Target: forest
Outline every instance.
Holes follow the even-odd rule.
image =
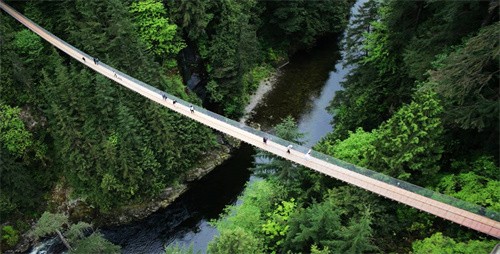
[[[176,185],[187,171],[209,152],[220,145],[216,133],[197,123],[182,117],[132,93],[84,67],[47,43],[2,11],[0,15],[0,81],[0,201],[1,251],[15,247],[27,231],[36,238],[57,234],[71,252],[116,252],[120,249],[103,239],[97,230],[93,233],[92,219],[85,215],[82,222],[70,219],[61,204],[68,201],[84,203],[96,214],[112,214],[115,209],[125,205],[139,204],[156,196],[167,187]],[[52,33],[85,52],[138,79],[198,105],[204,102],[185,87],[182,73],[182,51],[188,49],[195,52],[202,60],[202,69],[206,76],[207,101],[213,103],[215,111],[236,119],[240,117],[251,93],[257,89],[258,82],[297,50],[314,46],[316,40],[327,34],[341,34],[347,23],[351,0],[281,2],[277,1],[169,1],[164,3],[158,0],[124,1],[113,0],[107,1],[66,0],[62,1],[5,1],[9,5]]]
[[[354,66],[341,86],[345,89],[336,93],[329,107],[335,129],[316,145],[316,149],[339,159],[389,175],[499,212],[500,208],[499,147],[499,84],[500,28],[498,20],[498,3],[494,1],[370,1],[364,3],[353,24],[347,31],[342,45],[346,52],[344,64]],[[257,156],[268,158],[270,163],[255,165],[254,171],[266,180],[250,184],[242,196],[242,205],[228,207],[225,215],[213,223],[221,233],[209,244],[209,253],[235,253],[247,250],[254,253],[490,253],[498,241],[443,220],[311,171],[262,151]],[[298,142],[302,140],[294,119],[288,118],[275,127],[276,134],[285,139]]]
[[[343,62],[353,68],[342,85],[344,90],[336,93],[329,107],[334,129],[313,148],[342,160],[500,212],[499,135],[499,83],[500,39],[499,6],[497,1],[425,1],[368,0],[363,5],[341,43],[346,53]],[[117,253],[120,248],[105,240],[89,221],[73,221],[58,208],[61,201],[56,193],[64,192],[68,199],[81,201],[101,213],[112,213],[114,209],[153,198],[166,188],[178,184],[182,176],[210,151],[220,146],[216,132],[167,110],[87,69],[46,42],[1,10],[0,19],[0,200],[1,251],[16,247],[23,233],[33,229],[34,236],[59,235],[72,253]],[[65,41],[138,79],[198,105],[209,102],[218,113],[238,120],[261,79],[299,50],[314,47],[317,40],[326,35],[341,35],[346,27],[352,0],[297,1],[277,1],[257,0],[239,1],[79,0],[5,2]],[[212,222],[220,233],[208,246],[210,253],[489,253],[499,241],[314,172],[273,155],[261,151],[255,156],[267,158],[269,163],[255,165],[253,171],[264,179],[250,184],[242,195],[242,205],[228,206],[220,219]],[[208,96],[204,101],[184,86],[182,53],[188,49],[200,57]],[[273,130],[281,138],[299,143],[304,142],[294,119],[287,118]],[[166,253],[188,253],[193,251],[177,246],[166,248]]]

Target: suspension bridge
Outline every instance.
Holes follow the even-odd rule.
[[[309,148],[301,146],[249,127],[242,123],[237,122],[197,106],[191,104],[165,92],[155,88],[101,62],[95,62],[96,58],[81,51],[42,28],[0,0],[0,8],[51,44],[86,66],[129,89],[167,108],[223,133],[227,134],[261,149],[321,173],[353,185],[444,219],[500,239],[500,213],[417,186],[380,173],[352,165],[315,151],[309,151]],[[289,145],[294,145],[289,154],[287,151]],[[268,138],[267,142],[263,142],[264,137]]]

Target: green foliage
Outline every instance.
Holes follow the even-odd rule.
[[[387,173],[400,179],[408,179],[411,175],[416,173],[424,176],[429,177],[436,173],[439,169],[438,161],[440,160],[443,150],[443,146],[440,141],[443,130],[441,123],[440,116],[442,109],[434,93],[424,92],[418,92],[415,96],[414,101],[398,110],[387,122],[381,125],[378,131],[379,136],[373,143],[374,149],[368,153],[368,157],[369,165],[376,169]]]
[[[348,29],[346,29],[346,35],[343,42],[342,46],[345,53],[346,51],[345,60],[347,64],[355,64],[360,62],[368,54],[364,49],[363,51],[365,37],[363,36],[372,31],[372,24],[376,19],[380,18],[378,11],[378,6],[381,2],[374,0],[369,0],[362,4],[360,8],[357,9],[358,13],[354,15]]]
[[[44,138],[39,136],[38,127],[34,123],[29,131],[21,118],[21,108],[0,104],[0,176],[1,174],[0,183],[1,188],[0,195],[0,218],[5,222],[23,214],[26,210],[35,209],[45,203],[42,195],[52,184],[52,171],[47,166],[47,146],[39,140]],[[30,111],[26,109],[23,114],[27,118],[31,118]]]
[[[93,234],[79,241],[75,247],[70,253],[79,254],[95,253],[98,254],[115,254],[121,253],[120,246],[115,245],[105,239],[102,234],[93,232]]]
[[[214,5],[212,1],[194,0],[191,1],[175,1],[167,2],[171,7],[173,19],[183,28],[184,32],[191,40],[204,39],[206,35],[206,29],[209,22],[214,18],[214,14],[208,11]]]
[[[267,213],[273,212],[274,204],[278,202],[283,198],[284,188],[276,183],[267,181],[256,181],[248,185],[241,197],[242,204],[237,206],[230,206],[226,209],[225,216],[215,222],[214,223],[218,230],[233,229],[238,227],[254,234],[261,232],[261,227],[265,222],[265,217]]]
[[[92,227],[91,225],[85,222],[79,222],[76,224],[74,224],[70,226],[68,230],[64,234],[67,238],[70,244],[74,244],[85,237],[85,233],[93,228]]]
[[[481,26],[488,11],[487,2],[475,1],[452,1],[448,2],[428,1],[424,4],[414,3],[405,5],[393,3],[399,9],[404,12],[399,17],[395,15],[399,20],[392,21],[402,23],[411,28],[400,33],[408,33],[409,41],[405,44],[404,61],[409,75],[419,80],[425,80],[427,73],[430,68],[435,56],[443,52],[448,46],[458,44],[462,39],[468,36]],[[417,27],[414,23],[418,23]]]
[[[371,211],[367,208],[362,216],[358,221],[353,219],[349,221],[349,226],[342,229],[339,233],[341,240],[335,244],[337,248],[335,248],[338,252],[349,254],[364,253],[379,250],[376,246],[372,244],[373,231],[371,226],[372,222]]]
[[[120,253],[120,246],[115,245],[108,241],[98,232],[93,232],[90,236],[86,237],[86,231],[91,229],[91,225],[84,222],[78,222],[77,224],[69,225],[67,216],[59,213],[53,214],[48,212],[44,212],[38,221],[34,230],[33,233],[36,237],[40,237],[56,233],[61,234],[60,236],[65,243],[68,240],[71,245],[67,248],[70,248],[69,253]],[[61,235],[63,235],[69,238],[67,240]],[[66,226],[69,226],[69,229],[65,230]]]
[[[282,246],[284,242],[284,239],[289,229],[289,225],[287,225],[290,215],[294,210],[296,206],[295,200],[293,198],[289,201],[282,201],[276,208],[272,213],[270,212],[266,214],[267,220],[262,226],[262,231],[266,237],[269,242],[267,245],[268,249],[275,251],[279,250]]]
[[[429,253],[433,254],[442,253],[453,254],[457,253],[461,254],[472,253],[488,253],[494,248],[497,243],[495,240],[472,240],[465,242],[457,242],[452,238],[445,236],[443,236],[441,232],[438,232],[429,237],[422,240],[418,240],[413,243],[413,253],[418,254]]]
[[[23,57],[26,63],[30,63],[34,61],[42,53],[43,47],[41,42],[41,38],[36,34],[26,29],[24,29],[18,32],[17,31],[14,41],[14,45],[18,51],[21,57]]]
[[[216,236],[213,241],[209,243],[207,253],[227,254],[240,253],[264,253],[261,245],[257,239],[247,232],[240,228],[234,228],[236,229],[221,231],[219,236]]]
[[[244,106],[245,94],[244,86],[242,77],[257,62],[259,54],[255,25],[251,21],[252,9],[255,8],[256,1],[245,1],[241,2],[227,1],[218,1],[214,6],[219,9],[218,16],[213,25],[213,32],[207,42],[206,54],[201,56],[207,59],[209,67],[207,69],[210,76],[210,97],[212,101],[217,101],[221,103],[224,109],[225,114],[232,117],[239,117],[243,111]]]
[[[366,55],[361,62],[363,64],[371,63],[375,64],[381,73],[393,73],[397,70],[397,66],[394,57],[391,53],[388,44],[389,38],[387,25],[380,21],[375,21],[371,23],[372,32],[365,33],[365,40],[363,43],[363,49],[366,53]]]
[[[265,177],[274,177],[279,181],[285,184],[290,190],[292,186],[299,184],[300,178],[300,174],[302,170],[296,165],[291,162],[275,155],[264,151],[258,151],[255,157],[258,158],[264,158],[263,162],[256,161],[254,171],[258,176]],[[294,119],[290,116],[288,116],[279,124],[275,126],[276,136],[295,143],[301,144],[304,134],[300,133]]]
[[[291,2],[269,1],[260,1],[259,4],[263,7],[261,32],[266,40],[277,46],[277,48],[286,48],[295,50],[301,47],[309,47],[314,44],[317,38],[329,33],[334,33],[339,32],[344,28],[347,23],[347,16],[351,2],[334,0],[324,1],[309,1],[300,0]]]
[[[194,244],[190,244],[189,247],[180,245],[180,244],[175,243],[177,244],[171,244],[165,248],[165,254],[194,254],[193,245]],[[202,252],[198,251],[197,254],[201,253]]]
[[[68,224],[68,218],[66,215],[60,214],[53,214],[48,212],[44,212],[38,221],[34,230],[33,233],[36,237],[42,237],[48,235],[55,234],[58,230],[62,230],[63,226],[64,226]]]
[[[318,145],[319,149],[326,153],[337,158],[359,166],[364,166],[368,165],[367,154],[368,151],[373,151],[374,148],[373,143],[378,137],[378,133],[376,131],[370,132],[366,132],[359,128],[354,132],[349,132],[349,137],[342,141],[338,140],[335,142],[329,139],[326,139]]]
[[[335,204],[332,199],[327,199],[321,203],[316,203],[305,209],[299,209],[291,216],[289,225],[290,226],[284,246],[286,250],[299,251],[297,252],[309,250],[313,244],[323,247],[328,247],[332,250],[334,239],[338,238],[338,232],[341,226],[340,217],[342,213]]]
[[[440,96],[442,96],[445,103],[445,121],[450,124],[456,125],[464,129],[476,129],[480,131],[485,129],[489,132],[498,132],[500,106],[498,92],[499,73],[498,73],[500,57],[500,47],[497,39],[500,35],[500,23],[497,23],[481,29],[477,35],[467,40],[465,44],[452,52],[445,58],[440,61],[440,66],[436,70],[431,72],[431,81],[430,86],[434,88]]]
[[[328,247],[324,247],[323,249],[318,248],[317,246],[313,244],[311,247],[311,249],[310,253],[313,254],[327,254],[331,253]]]
[[[428,176],[435,174],[439,169],[437,163],[440,159],[443,151],[443,146],[440,141],[443,130],[440,119],[442,108],[433,92],[418,92],[415,96],[415,100],[408,105],[405,105],[400,109],[386,122],[377,129],[368,133],[359,128],[355,133],[349,132],[349,137],[342,141],[338,140],[334,142],[330,139],[325,139],[320,146],[324,151],[336,157],[361,166],[384,172],[401,179],[408,179],[413,174]]]
[[[19,232],[9,225],[5,226],[3,226],[1,232],[1,242],[5,242],[8,247],[13,247],[18,243],[19,239]]]
[[[158,56],[168,55],[168,57],[173,57],[187,45],[179,39],[177,35],[177,27],[175,24],[171,24],[169,20],[166,16],[166,11],[161,1],[153,0],[142,0],[137,2],[132,2],[130,6],[130,11],[134,16],[134,21],[139,31],[139,36],[147,44],[147,49],[152,50],[153,53]]]
[[[454,170],[460,172],[455,174],[447,174],[441,177],[437,185],[437,190],[443,193],[471,203],[474,203],[492,209],[496,211],[500,211],[500,181],[498,175],[493,172],[499,173],[499,169],[490,158],[482,156],[471,163],[461,162],[457,162],[453,164]]]
[[[257,66],[255,67],[250,71],[244,74],[243,79],[244,87],[246,91],[250,94],[255,92],[258,88],[261,81],[269,77],[273,71],[271,67],[267,65],[260,65],[262,66]]]
[[[22,156],[31,145],[32,147],[33,141],[32,134],[27,130],[23,122],[20,117],[21,109],[0,104],[0,141],[3,147],[8,151],[18,157]]]

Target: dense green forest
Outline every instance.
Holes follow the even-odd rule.
[[[269,65],[278,64],[299,49],[313,46],[317,38],[328,34],[339,33],[345,28],[350,7],[354,1],[346,0],[308,1],[303,0],[289,1],[259,1],[255,0],[241,1],[222,0],[217,1],[193,0],[191,1],[171,1],[167,2],[173,18],[182,30],[188,44],[195,48],[205,63],[205,69],[209,78],[207,88],[209,92],[211,101],[219,104],[224,114],[233,118],[237,118],[241,116],[251,93],[257,88],[258,78],[268,69]]]
[[[87,234],[90,224],[69,221],[58,209],[62,202],[79,200],[100,213],[112,213],[115,208],[151,199],[167,187],[177,184],[182,174],[194,166],[201,157],[218,145],[215,134],[209,129],[169,111],[91,71],[53,47],[2,11],[0,15],[0,188],[0,215],[2,250],[16,245],[20,234],[30,228],[33,221],[38,219],[36,236],[57,234],[75,248],[72,252],[92,250],[86,242],[102,243],[113,252],[118,251],[103,241],[99,233]],[[151,0],[131,1],[64,0],[60,1],[7,1],[7,3],[52,33],[83,51],[136,78],[191,102],[201,104],[201,100],[185,88],[180,72],[180,52],[188,47],[202,58],[202,67],[207,74],[207,89],[210,101],[216,104],[221,112],[233,118],[241,116],[250,94],[257,88],[259,80],[267,75],[273,67],[283,62],[297,50],[314,46],[315,41],[322,36],[341,33],[346,25],[352,0],[306,1],[167,1]]]
[[[498,3],[494,1],[372,1],[364,4],[344,40],[345,64],[353,67],[329,108],[334,118],[334,130],[316,146],[317,150],[357,165],[366,167],[500,212],[499,141],[499,39]],[[118,252],[117,248],[101,238],[98,232],[89,233],[90,223],[70,221],[57,210],[56,190],[65,189],[73,200],[80,200],[104,214],[117,207],[149,199],[173,184],[208,151],[217,146],[216,137],[211,130],[167,110],[92,72],[45,42],[2,11],[0,17],[0,219],[3,248],[15,246],[20,233],[30,228],[30,221],[38,219],[35,236],[58,234],[66,239],[74,252]],[[69,43],[136,78],[197,104],[202,101],[185,89],[180,72],[179,53],[188,47],[201,57],[210,100],[226,115],[235,118],[241,116],[250,94],[257,88],[259,78],[299,49],[312,47],[317,39],[328,34],[341,34],[347,24],[351,0],[297,1],[162,1],[156,0],[126,1],[66,0],[7,2],[28,17]],[[208,248],[209,253],[360,253],[367,252],[460,253],[489,252],[497,242],[485,236],[324,176],[260,151],[257,156],[267,157],[271,163],[255,165],[255,172],[265,179],[250,184],[242,197],[242,205],[227,208],[226,215],[214,223],[220,232]],[[276,135],[300,143],[302,136],[292,118],[275,127]]]
[[[352,68],[343,84],[344,90],[337,93],[329,108],[333,118],[334,131],[326,136],[315,148],[320,151],[351,163],[377,171],[500,212],[499,145],[499,97],[500,25],[498,19],[498,3],[494,1],[370,1],[364,3],[352,26],[347,30],[343,46],[346,53],[344,62]],[[268,158],[270,163],[255,165],[254,171],[265,179],[250,184],[242,196],[242,204],[228,207],[225,215],[213,223],[221,233],[209,244],[208,253],[239,253],[246,249],[250,253],[454,253],[489,253],[498,242],[494,239],[330,178],[261,151],[257,156]],[[277,135],[292,141],[302,141],[293,119],[288,118],[275,128]]]

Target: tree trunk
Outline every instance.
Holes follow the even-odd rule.
[[[72,250],[71,246],[69,244],[62,234],[59,230],[56,230],[57,233],[59,237],[63,243],[67,248],[68,250]]]

